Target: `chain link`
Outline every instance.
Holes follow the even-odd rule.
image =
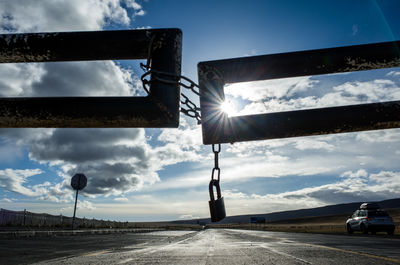
[[[142,84],[143,88],[149,96],[149,92],[150,93],[148,86],[150,85],[150,80],[146,79],[145,78],[152,73],[149,71],[147,72],[145,72],[141,77]],[[142,67],[142,64],[141,65]]]
[[[221,171],[219,167],[219,154],[221,150],[221,144],[213,144],[212,146],[212,150],[214,154],[214,168],[212,169],[211,180],[212,181],[217,180],[219,184],[220,178],[220,171]],[[215,174],[216,170],[218,172],[217,177],[217,179],[215,179]],[[216,146],[218,147],[216,150]]]
[[[180,76],[165,72],[153,70],[149,70],[141,76],[141,80],[143,85],[144,90],[149,94],[149,86],[152,81],[158,81],[167,84],[177,84],[192,91],[195,94],[199,96],[201,94],[194,89],[199,87],[198,85],[188,78],[184,76],[180,75]],[[200,109],[195,103],[188,98],[185,94],[181,93],[182,99],[180,100],[181,104],[186,105],[186,109],[181,107],[181,112],[188,116],[196,119],[198,124],[201,124],[201,120]],[[161,76],[175,77],[176,80],[172,80],[164,78]],[[147,69],[147,65],[141,64],[142,68]],[[186,84],[180,81],[182,79],[190,84]],[[147,79],[145,78],[151,75],[152,80]]]
[[[198,124],[201,124],[201,116],[199,112],[200,110],[201,109],[194,104],[186,95],[182,94],[181,95],[184,99],[183,101],[181,98],[181,104],[185,105],[187,107],[186,109],[182,107],[181,108],[181,112],[185,114],[186,116],[191,117],[196,119]]]
[[[146,62],[146,64],[140,63],[140,66],[145,73],[141,77],[142,84],[143,88],[149,96],[150,92],[149,87],[152,81],[158,81],[167,84],[176,84],[180,86],[190,90],[199,97],[200,94],[195,88],[199,89],[199,86],[195,82],[188,78],[184,76],[156,70],[152,69],[152,63],[151,59],[152,55],[153,43],[155,38],[155,34],[151,39],[148,51],[148,56]],[[198,124],[201,124],[200,108],[192,101],[185,95],[181,92],[182,99],[180,99],[181,104],[186,106],[186,108],[181,107],[180,111],[187,116],[196,119]],[[166,79],[165,77],[173,77],[175,80]],[[150,74],[152,79],[146,79],[150,77]]]

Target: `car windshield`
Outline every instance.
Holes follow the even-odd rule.
[[[378,216],[376,217],[383,216],[388,216],[388,213],[384,211],[375,211],[373,212],[369,212],[368,215],[371,216]]]

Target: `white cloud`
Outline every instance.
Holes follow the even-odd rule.
[[[195,216],[190,214],[185,214],[180,216],[179,215],[179,219],[186,220],[184,219],[188,220],[197,219],[199,218],[199,216]]]
[[[314,157],[314,163],[310,163],[308,159],[295,159],[288,161],[282,158],[276,159],[272,154],[270,161],[261,156],[256,156],[243,158],[233,157],[228,158],[224,157],[220,157],[221,179],[221,183],[237,183],[238,181],[249,180],[256,178],[278,178],[284,176],[301,176],[319,174],[330,172],[336,172],[339,168],[330,168],[325,159],[321,161]],[[213,162],[211,158],[207,158],[207,160],[199,161],[196,168],[189,169],[181,173],[178,171],[174,177],[155,184],[149,187],[145,187],[144,191],[150,191],[193,188],[196,187],[207,187],[211,176],[211,169],[213,166]]]
[[[397,130],[380,130],[378,131],[371,131],[367,133],[361,133],[357,134],[356,139],[356,140],[361,142],[376,143],[398,143],[400,140],[400,135]]]
[[[241,199],[248,198],[248,195],[244,194],[246,193],[238,192],[238,190],[236,189],[232,190],[224,190],[223,195],[224,198],[229,199]]]
[[[360,169],[356,172],[348,171],[344,172],[341,176],[343,178],[350,178],[348,179],[355,178],[364,178],[368,176],[368,175],[367,171],[363,169]]]
[[[7,96],[16,96],[25,95],[29,93],[32,89],[33,84],[39,83],[42,77],[46,72],[43,64],[0,64],[0,96],[6,97]]]
[[[236,83],[227,85],[224,90],[226,94],[231,96],[238,97],[252,101],[257,101],[261,99],[290,97],[299,92],[303,92],[310,88],[315,84],[319,82],[318,80],[311,79],[311,77],[296,77],[294,78],[281,79],[273,80],[259,81],[240,83]]]
[[[184,189],[202,186],[204,187],[208,186],[211,174],[211,169],[196,169],[192,171],[186,171],[182,173],[177,172],[177,176],[160,182],[154,183],[154,185],[144,187],[143,191],[149,192],[152,191],[165,190],[180,189]]]
[[[158,162],[162,166],[170,165],[175,164],[182,162],[189,161],[197,161],[202,159],[202,156],[199,151],[201,150],[202,144],[201,127],[194,125],[189,125],[185,118],[181,117],[180,121],[180,125],[178,129],[162,129],[161,132],[157,138],[157,140],[166,144],[154,148],[154,153],[157,157]]]
[[[296,142],[296,148],[300,150],[319,150],[332,151],[335,149],[334,145],[327,143],[329,142],[316,140],[312,138],[301,138],[297,141]]]
[[[302,176],[324,174],[337,170],[337,168],[333,167],[323,158],[315,157],[313,162],[310,161],[311,157],[305,159],[301,158],[295,158],[278,161],[268,161],[268,159],[262,159],[262,157],[251,157],[244,159],[230,158],[229,163],[225,162],[221,163],[222,172],[220,177],[225,181],[234,181],[255,178],[278,178],[284,176]]]
[[[173,143],[180,146],[178,147],[185,150],[194,150],[198,151],[202,145],[202,141],[201,128],[200,126],[192,125],[192,126],[187,122],[186,118],[181,117],[180,124],[178,129],[162,129],[160,134],[157,139],[162,142]]]
[[[257,194],[245,194],[238,191],[234,193],[228,191],[225,201],[229,215],[252,213],[265,213],[279,211],[317,207],[332,204],[351,202],[374,201],[396,198],[400,196],[400,172],[382,171],[375,174],[370,174],[362,168],[354,172],[346,172],[341,175],[343,179],[337,182],[329,184],[301,189],[293,191],[274,194],[267,194],[263,195]]]
[[[135,12],[135,15],[140,16],[142,16],[146,14],[147,13],[143,10],[138,10],[140,11]]]
[[[400,147],[400,129],[391,129],[393,130],[373,131],[356,133],[340,134],[323,136],[303,137],[253,142],[236,143],[232,145],[228,145],[221,156],[220,167],[224,175],[229,175],[223,179],[262,177],[278,177],[291,175],[334,174],[336,175],[344,171],[354,171],[354,168],[362,165],[368,170],[372,170],[378,168],[390,170],[398,170],[398,154],[396,153]]]
[[[123,1],[126,5],[128,9],[133,8],[135,12],[133,17],[129,17],[126,9],[122,7],[120,0],[104,0],[100,1],[92,0],[83,1],[77,0],[60,1],[46,0],[41,0],[40,2],[25,0],[15,0],[11,1],[0,1],[0,15],[2,18],[0,21],[0,28],[4,31],[24,32],[53,31],[68,31],[91,30],[98,30],[104,27],[110,22],[117,23],[128,26],[135,15],[144,15],[145,13],[141,7],[136,1],[126,0]]]
[[[155,147],[154,149],[154,153],[157,157],[155,162],[158,162],[160,166],[164,166],[176,164],[181,162],[194,161],[198,160],[202,158],[202,156],[191,150],[186,150],[179,148],[179,144],[173,143],[168,143],[160,147]]]
[[[145,14],[146,13],[143,9],[141,5],[135,1],[127,0],[124,1],[124,2],[128,8],[133,8],[135,11],[135,15],[141,16]]]
[[[44,173],[39,169],[27,169],[23,170],[15,169],[6,169],[4,170],[0,170],[0,187],[10,191],[15,192],[27,196],[37,196],[42,195],[44,191],[42,187],[39,185],[34,186],[30,189],[25,186],[24,185],[29,177]]]
[[[26,86],[23,91],[18,95],[35,96],[127,96],[136,94],[136,83],[139,81],[133,77],[131,71],[122,68],[112,61],[101,61],[99,62],[75,62],[47,63],[43,65],[44,72],[41,76],[40,81],[32,82],[31,86]]]
[[[129,201],[128,198],[124,197],[117,197],[119,198],[114,198],[114,201],[121,202],[128,202]]]
[[[392,76],[396,77],[400,76],[400,71],[391,71],[385,75],[390,76]]]
[[[346,172],[342,175],[343,180],[334,183],[312,188],[308,188],[286,194],[294,195],[294,194],[320,201],[324,203],[331,204],[355,201],[370,201],[381,200],[399,197],[400,195],[400,172],[394,172],[382,171],[375,174],[367,173],[363,168],[354,172]]]
[[[400,88],[394,82],[390,80],[380,79],[376,79],[376,80],[364,82],[357,81],[353,82],[347,82],[341,85],[333,87],[334,91],[340,92],[341,97],[346,97],[351,98],[355,101],[366,102],[373,102],[380,101],[393,100],[393,98],[400,98]]]
[[[81,201],[79,201],[79,206],[78,204],[77,208],[83,210],[81,209],[89,210],[91,211],[96,209],[96,208],[92,202],[85,200]]]
[[[79,210],[81,216],[82,214],[82,210],[86,212],[87,213],[96,210],[96,206],[91,202],[86,200],[78,200],[77,205],[77,211]],[[65,213],[65,212],[69,213],[73,211],[74,207],[74,205],[72,205],[60,209],[60,212]]]
[[[377,79],[369,81],[350,81],[328,88],[324,88],[328,92],[321,94],[320,92],[313,95],[308,92],[313,89],[321,82],[315,77],[300,77],[298,78],[293,78],[232,84],[225,88],[225,93],[230,97],[236,97],[249,101],[246,105],[239,107],[235,100],[231,100],[238,110],[238,115],[243,115],[276,112],[336,106],[397,100],[400,99],[400,86],[392,80],[384,79]],[[387,75],[394,76],[395,72],[393,71]]]

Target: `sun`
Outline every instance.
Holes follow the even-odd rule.
[[[221,111],[227,114],[228,116],[232,116],[236,114],[236,110],[234,106],[231,101],[225,101],[221,103],[220,107]]]

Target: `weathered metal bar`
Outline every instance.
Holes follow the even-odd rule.
[[[400,128],[400,101],[394,101],[392,102],[387,102],[355,105],[294,111],[264,114],[241,116],[227,118],[222,116],[220,121],[212,124],[208,129],[208,133],[202,135],[204,144],[221,143],[227,143],[253,140],[258,139],[271,139],[317,135],[372,130],[395,128]]]
[[[377,69],[381,68],[396,67],[400,67],[400,41],[388,42],[323,49],[283,53],[230,59],[202,62],[198,64],[200,69],[203,64],[213,68],[221,73],[226,83],[230,83],[272,79],[325,74]]]
[[[221,111],[220,107],[225,98],[224,91],[224,84],[229,83],[322,74],[367,70],[400,66],[400,42],[391,42],[344,47],[268,55],[204,62],[198,63],[203,140],[203,144],[210,144],[291,137],[337,133],[394,128],[400,128],[400,101],[367,104],[285,112],[233,117],[229,117]]]
[[[0,35],[0,63],[35,62],[74,61],[99,60],[124,59],[140,59],[147,58],[148,50],[151,38],[150,34],[156,34],[161,30],[122,30],[120,31],[103,31],[81,32],[43,33],[9,34]]]
[[[182,33],[180,30],[172,34],[161,36],[163,42],[158,45],[156,43],[152,44],[159,48],[152,51],[152,69],[174,74],[175,76],[164,75],[163,79],[174,82],[170,83],[160,82],[153,76],[151,78],[151,86],[150,95],[154,100],[157,105],[157,101],[162,104],[158,106],[169,115],[168,119],[172,127],[179,127],[180,101],[180,86],[178,85],[179,77],[181,74],[181,56],[182,52],[181,47]]]
[[[166,110],[162,110],[148,97],[58,97],[53,98],[2,98],[0,101],[0,126],[5,127],[39,127],[81,128],[86,127],[111,127],[115,128],[130,127],[171,127],[171,118]]]
[[[0,127],[155,127],[179,127],[179,107],[180,87],[178,83],[172,84],[163,83],[151,77],[150,95],[146,97],[68,97],[26,98],[0,98]],[[158,71],[167,72],[173,75],[179,76],[181,72],[181,47],[182,33],[180,29],[152,29],[150,30],[137,30],[81,32],[47,33],[13,34],[0,35],[0,63],[27,62],[41,62],[89,60],[132,59],[146,59],[150,55],[152,62],[152,68]],[[163,79],[173,79],[173,77],[167,76]]]

